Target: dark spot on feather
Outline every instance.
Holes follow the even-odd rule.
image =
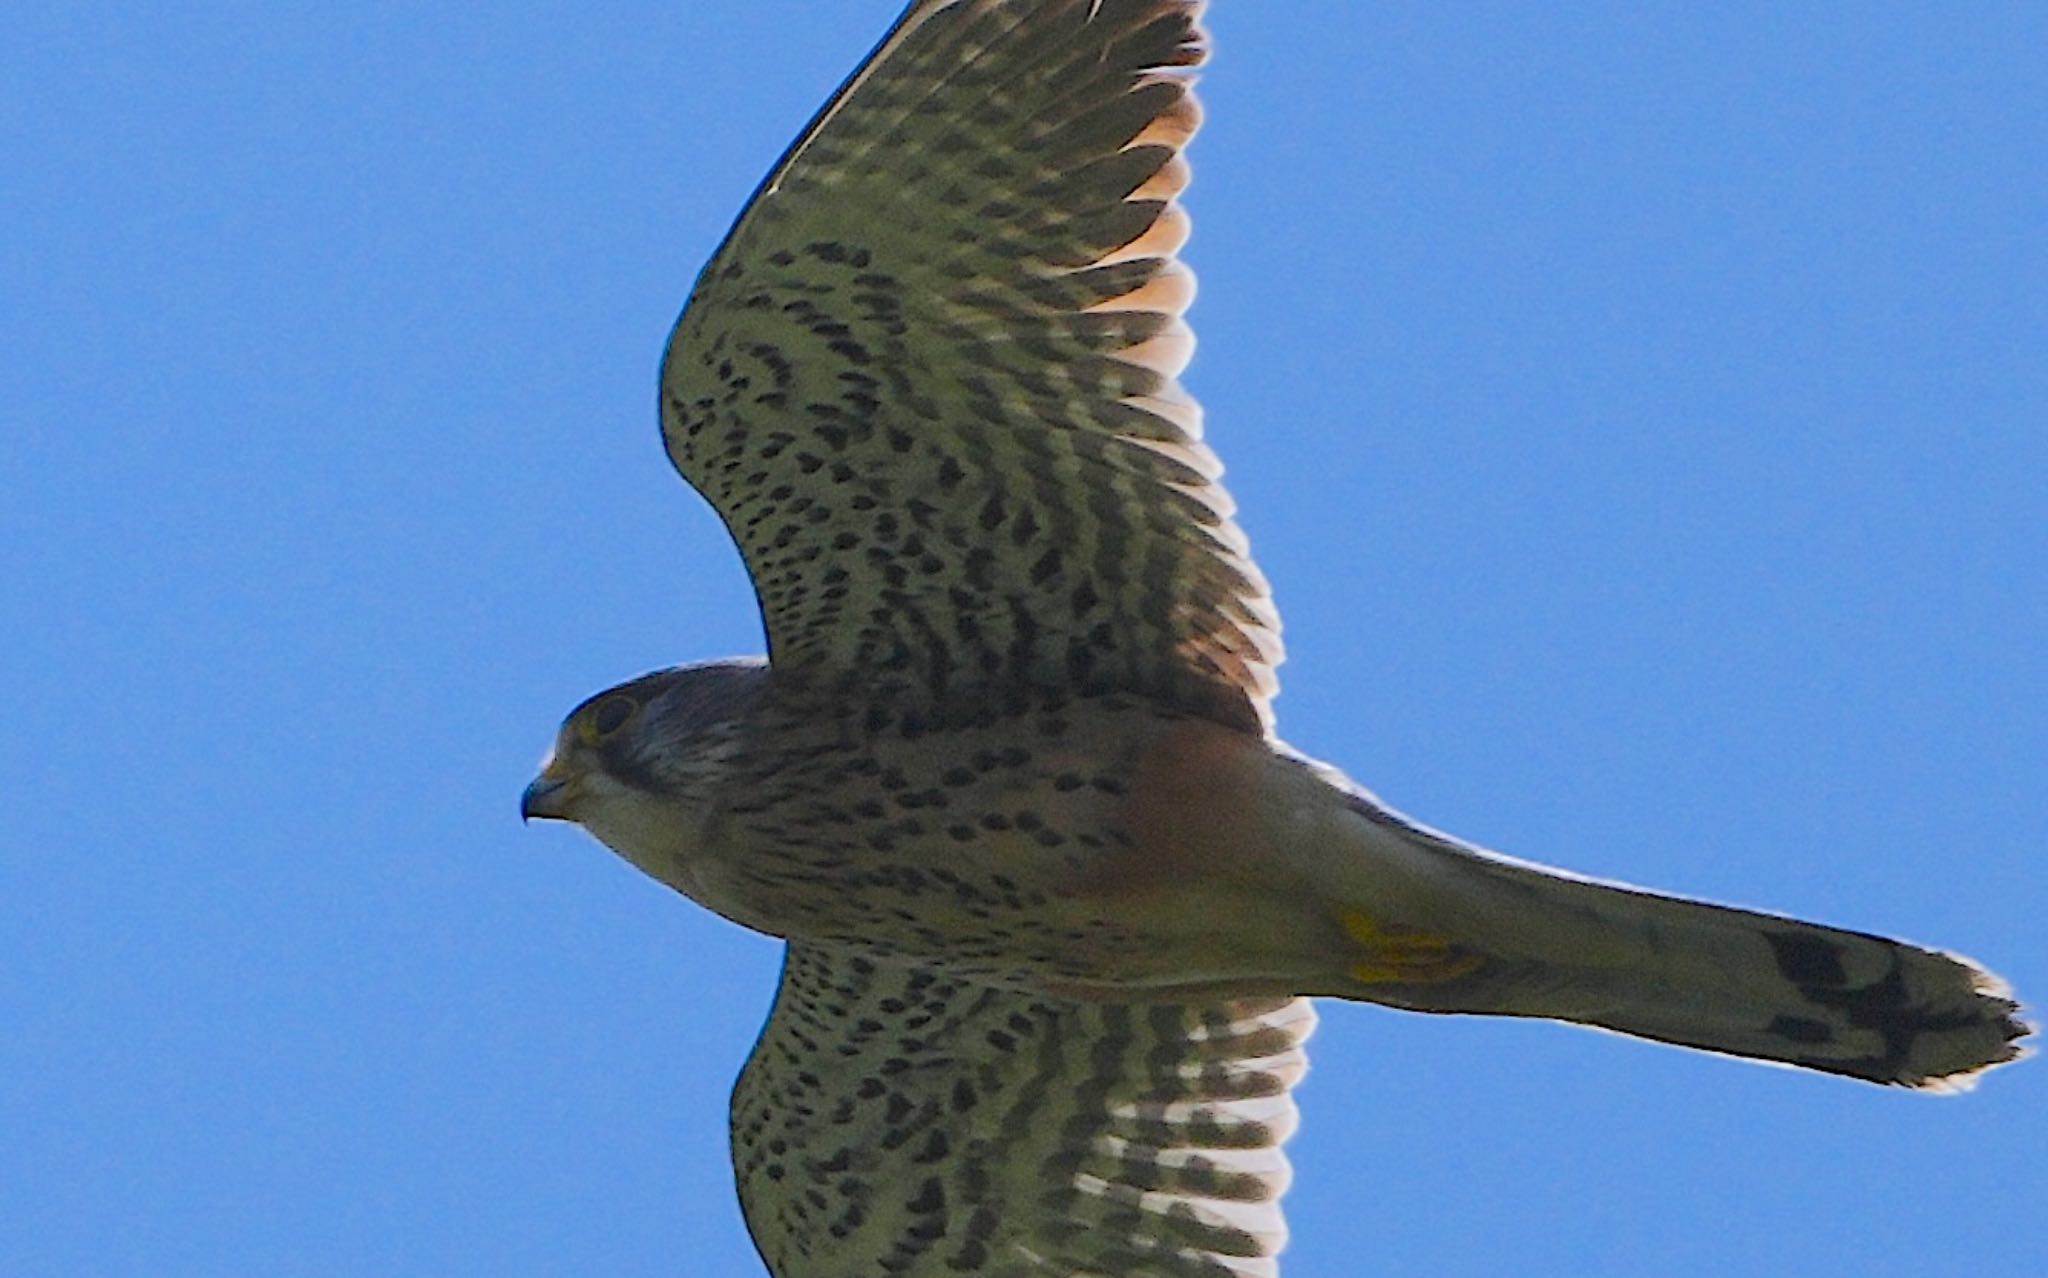
[[[1812,986],[1838,987],[1846,983],[1847,977],[1841,961],[1842,950],[1838,944],[1825,939],[1792,932],[1765,932],[1764,937],[1772,947],[1778,968],[1785,978],[1803,989]]]
[[[1766,1032],[1791,1042],[1806,1044],[1826,1043],[1833,1039],[1833,1032],[1826,1024],[1811,1019],[1780,1015],[1766,1026]]]

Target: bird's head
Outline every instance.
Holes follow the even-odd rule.
[[[523,820],[558,820],[575,823],[654,876],[676,884],[676,861],[684,856],[715,791],[725,757],[745,725],[747,713],[765,690],[769,670],[763,661],[735,660],[669,669],[645,675],[588,698],[567,715],[539,775],[524,789],[520,809]]]

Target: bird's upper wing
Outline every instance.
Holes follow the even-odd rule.
[[[733,1148],[741,1199],[755,1241],[776,1278],[828,1278],[883,1273],[909,1278],[973,1273],[998,1278],[1271,1278],[1286,1231],[1278,1203],[1290,1174],[1281,1146],[1296,1124],[1290,1089],[1307,1067],[1303,1044],[1315,1021],[1306,1000],[1270,998],[1200,1006],[1069,1005],[801,943],[791,943],[775,1008],[733,1095]]]
[[[1036,688],[1136,691],[1247,730],[1264,730],[1279,652],[1276,619],[1200,433],[1200,410],[1176,383],[1193,343],[1181,316],[1193,293],[1192,275],[1176,259],[1188,226],[1175,200],[1188,178],[1181,151],[1200,119],[1189,73],[1206,55],[1199,0],[920,0],[820,114],[770,175],[698,282],[664,357],[661,421],[674,465],[717,508],[742,550],[758,591],[775,667],[917,704]]]

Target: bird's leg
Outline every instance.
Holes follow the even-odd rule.
[[[1453,944],[1448,938],[1425,932],[1393,931],[1359,909],[1344,910],[1341,919],[1345,933],[1362,948],[1362,957],[1354,958],[1348,972],[1353,979],[1366,985],[1423,983],[1432,984],[1456,980],[1477,972],[1484,964],[1484,959],[1476,953]]]

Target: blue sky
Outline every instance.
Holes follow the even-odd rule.
[[[894,0],[693,0],[584,6],[30,6],[0,40],[0,619],[7,819],[0,850],[0,1272],[43,1275],[754,1274],[724,1163],[724,1097],[770,997],[777,950],[666,893],[570,830],[518,826],[515,798],[563,712],[586,693],[651,667],[759,647],[747,582],[713,515],[667,470],[652,416],[657,350],[696,270],[770,160],[894,14]],[[1957,947],[2047,999],[2048,261],[2048,11],[2040,6],[1222,3],[1192,197],[1202,350],[1189,374],[1289,625],[1281,729],[1418,817],[1518,856]],[[1925,1099],[1563,1029],[1325,1005],[1297,1142],[1291,1275],[2048,1272],[2048,1064],[2006,1070],[1965,1100]]]

